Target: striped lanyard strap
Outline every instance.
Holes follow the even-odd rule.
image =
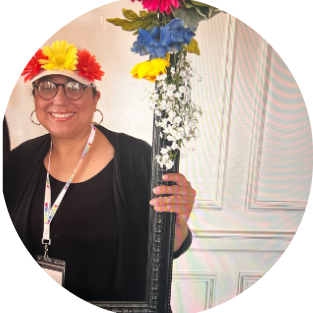
[[[45,257],[47,254],[47,249],[48,251],[47,245],[50,245],[51,242],[50,237],[50,225],[53,218],[57,211],[76,173],[81,165],[84,158],[89,150],[91,146],[95,136],[96,130],[95,126],[91,124],[91,132],[84,149],[81,157],[74,171],[62,190],[59,194],[57,198],[52,207],[51,206],[51,192],[49,175],[50,167],[50,162],[52,147],[52,141],[51,141],[49,158],[47,175],[46,182],[45,194],[44,209],[44,229],[43,233],[42,244],[45,244]]]

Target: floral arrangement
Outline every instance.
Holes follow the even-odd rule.
[[[46,45],[43,49],[39,49],[28,63],[21,75],[22,76],[26,75],[24,78],[24,82],[34,79],[39,73],[45,70],[49,71],[54,70],[67,70],[71,72],[77,71],[78,75],[92,82],[95,80],[101,80],[104,73],[101,69],[100,64],[96,61],[95,56],[93,56],[86,50],[78,50],[73,44],[69,44],[65,40],[52,42],[52,47]]]
[[[143,10],[138,14],[131,10],[122,9],[125,19],[115,18],[106,19],[107,21],[127,31],[132,31],[138,37],[130,50],[143,56],[149,56],[149,59],[134,66],[130,73],[136,79],[145,79],[151,82],[155,82],[155,88],[150,92],[149,97],[157,117],[156,126],[160,128],[160,137],[166,140],[168,144],[158,152],[156,160],[162,169],[164,165],[168,171],[172,168],[178,152],[184,150],[187,142],[196,137],[198,117],[201,113],[201,109],[190,99],[191,85],[191,80],[194,75],[190,62],[187,57],[188,53],[200,55],[198,44],[195,38],[198,25],[200,21],[211,18],[221,11],[213,7],[193,0],[139,0],[147,11]]]

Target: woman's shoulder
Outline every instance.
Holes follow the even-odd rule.
[[[20,188],[24,183],[28,181],[29,176],[33,171],[35,166],[40,163],[43,158],[47,148],[47,146],[49,150],[50,136],[47,135],[26,141],[15,148],[11,152],[9,157],[10,159],[9,166],[6,177],[4,177],[4,193],[7,204],[11,201],[16,189],[19,184]]]
[[[99,127],[99,130],[105,135],[112,145],[114,147],[115,151],[120,152],[128,154],[137,154],[137,153],[150,155],[151,153],[151,146],[146,142],[140,139],[131,136],[124,133],[120,133],[114,132],[103,127]]]
[[[123,133],[117,133],[106,129],[102,127],[99,128],[113,146],[116,160],[118,160],[121,170],[124,173],[125,177],[132,177],[133,180],[135,174],[142,178],[142,172],[149,174],[151,167],[151,146],[143,140],[133,137]],[[149,175],[146,176],[149,177]]]
[[[39,155],[44,152],[47,148],[50,142],[50,136],[51,135],[48,134],[28,140],[22,143],[18,146],[12,150],[11,155],[12,159],[22,158],[26,161],[28,156],[32,155],[34,156]]]
[[[146,142],[142,140],[123,133],[120,133],[120,141],[122,145],[124,148],[128,148],[132,150],[137,151],[141,150],[145,152],[151,152],[151,146]]]

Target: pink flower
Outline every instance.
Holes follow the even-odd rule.
[[[172,11],[172,7],[178,8],[179,6],[179,1],[177,0],[139,0],[137,1],[141,1],[143,5],[143,8],[147,9],[149,11],[158,11],[162,13],[165,12],[169,15]],[[133,3],[136,0],[132,0]]]

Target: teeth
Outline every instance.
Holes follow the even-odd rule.
[[[52,116],[59,118],[66,118],[71,116],[75,114],[73,113],[68,113],[62,114],[56,113],[52,113]]]

